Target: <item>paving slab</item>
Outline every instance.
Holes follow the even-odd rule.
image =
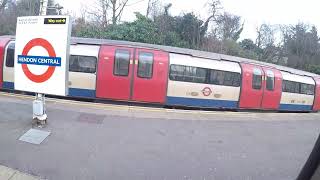
[[[39,178],[29,175],[22,173],[18,172],[16,173],[9,179],[7,180],[40,180]]]
[[[7,166],[0,165],[0,180],[40,180],[40,178],[27,174],[20,172],[11,168],[5,167]]]
[[[17,171],[10,168],[0,165],[0,180],[7,180],[11,178],[16,172]]]

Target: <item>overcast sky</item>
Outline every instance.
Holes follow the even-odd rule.
[[[245,24],[244,30],[240,39],[248,38],[255,39],[255,31],[256,27],[263,23],[272,24],[295,24],[299,22],[303,22],[316,25],[319,30],[320,28],[320,1],[316,0],[305,0],[301,1],[295,0],[220,0],[225,11],[237,15],[241,16]],[[197,15],[204,19],[209,15],[205,7],[208,0],[162,0],[164,4],[172,3],[173,5],[170,11],[172,15],[178,15],[192,11]],[[81,8],[90,9],[97,0],[55,0],[60,4],[68,11],[78,16]],[[148,0],[128,0],[133,3],[140,2],[130,6],[126,9],[122,20],[128,21],[132,21],[135,17],[133,13],[138,11],[144,14],[146,13],[147,3]]]

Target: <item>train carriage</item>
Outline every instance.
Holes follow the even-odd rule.
[[[167,105],[173,106],[173,105],[197,107],[226,108],[234,109],[238,107],[238,104],[240,92],[240,83],[241,69],[238,63],[200,58],[193,57],[185,55],[170,53],[170,67],[168,87],[167,98]]]
[[[247,109],[290,111],[320,111],[320,76],[303,71],[277,65],[226,55],[187,49],[140,43],[120,41],[80,38],[71,38],[69,65],[69,96],[79,98],[102,99],[139,102],[173,106],[208,108]],[[0,36],[0,89],[14,89],[14,36]]]
[[[283,76],[283,80],[282,93],[279,110],[296,111],[311,111],[314,102],[315,86],[315,82],[313,78],[309,77],[292,74],[285,72],[281,72]]]

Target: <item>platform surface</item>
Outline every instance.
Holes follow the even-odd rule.
[[[22,142],[18,139],[32,127],[32,97],[0,93],[0,164],[20,172],[43,179],[58,180],[103,180],[107,179],[154,180],[249,180],[253,179],[266,180],[291,180],[296,178],[312,149],[320,130],[320,113],[264,113],[242,112],[216,112],[177,110],[158,108],[150,108],[78,102],[65,100],[47,99],[48,126],[42,130],[52,133],[40,145]]]

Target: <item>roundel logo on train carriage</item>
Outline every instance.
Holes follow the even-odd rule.
[[[206,96],[210,96],[212,92],[211,88],[207,87],[205,87],[202,91],[203,95]]]
[[[22,65],[23,74],[24,73],[28,79],[36,83],[41,83],[45,82],[51,78],[54,73],[57,66],[61,66],[61,57],[56,57],[56,53],[51,43],[48,41],[42,38],[35,38],[31,40],[24,46],[22,53],[22,55],[18,55],[18,64]],[[30,50],[37,46],[44,48],[47,52],[49,56],[32,56],[28,55]],[[31,72],[28,66],[29,64],[31,65],[35,65],[48,66],[47,70],[42,74],[38,75]]]

